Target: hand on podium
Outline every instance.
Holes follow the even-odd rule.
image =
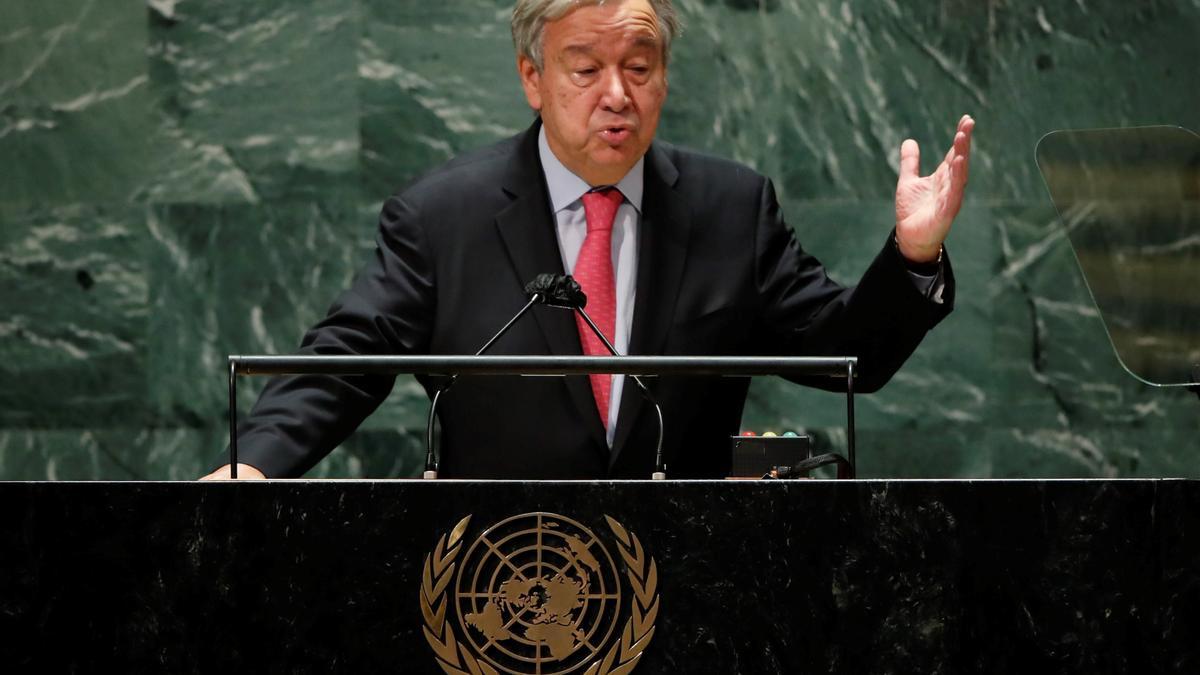
[[[266,476],[260,471],[254,467],[243,463],[239,463],[237,480],[267,480]],[[231,480],[231,469],[230,465],[225,465],[213,472],[200,478],[199,480]]]

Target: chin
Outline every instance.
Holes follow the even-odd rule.
[[[626,171],[640,158],[644,150],[630,146],[616,148],[608,147],[602,148],[591,154],[591,160],[594,166],[607,170],[615,171],[619,170]]]

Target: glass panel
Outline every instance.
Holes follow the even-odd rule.
[[[1057,131],[1046,135],[1037,146],[1037,161],[1120,363],[1135,377],[1154,385],[1184,385],[1200,382],[1200,135],[1177,127],[1147,127],[1143,128]]]

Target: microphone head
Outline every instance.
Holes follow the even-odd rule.
[[[571,276],[542,273],[524,287],[527,295],[537,294],[540,299],[540,303],[563,308],[571,309],[582,308],[586,306],[587,298],[580,286]]]

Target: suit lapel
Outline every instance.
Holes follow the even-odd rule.
[[[649,355],[662,354],[672,321],[685,264],[692,218],[685,200],[675,189],[679,172],[658,145],[652,145],[647,155],[642,216],[639,225],[639,252],[636,285],[636,296],[629,349],[630,355]],[[610,467],[624,449],[643,410],[649,406],[633,381],[627,381],[623,389],[622,398],[610,461]],[[652,379],[642,378],[652,390],[656,389]]]
[[[504,188],[514,201],[496,216],[496,226],[517,279],[522,287],[540,273],[564,274],[563,266],[544,176],[538,156],[537,140],[541,122],[535,124],[519,139],[517,151],[504,180]],[[580,355],[582,351],[578,330],[571,311],[537,306],[532,313],[546,341],[548,355]],[[589,382],[585,376],[568,376],[563,379],[569,395],[580,413],[580,417],[600,452],[608,453],[603,423],[599,416]]]

